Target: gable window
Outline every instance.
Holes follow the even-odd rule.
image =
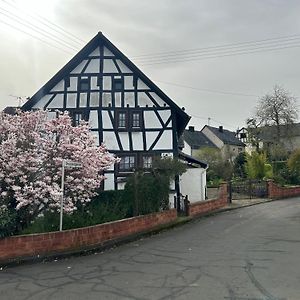
[[[141,113],[139,112],[133,112],[132,115],[132,128],[140,128],[141,126]]]
[[[90,83],[88,78],[80,78],[79,83],[79,89],[81,92],[85,92],[89,90]]]
[[[134,155],[128,155],[130,156],[125,156],[121,157],[121,159],[119,163],[119,170],[122,171],[130,171],[134,169],[136,165],[136,160]]]
[[[82,120],[83,121],[86,120],[86,114],[82,111],[73,111],[72,113],[71,111],[72,125],[74,126],[78,126]]]
[[[123,89],[123,80],[120,78],[114,78],[113,81],[113,90],[117,92],[122,91]]]
[[[142,159],[142,165],[143,163],[142,167],[145,169],[148,169],[152,167],[152,156],[143,156]]]
[[[128,115],[126,111],[119,111],[121,112],[117,112],[117,128],[124,129],[128,128],[127,127],[127,123]]]

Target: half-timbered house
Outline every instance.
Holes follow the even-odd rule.
[[[92,131],[98,144],[103,142],[109,150],[121,158],[120,163],[106,173],[106,179],[104,185],[104,190],[117,189],[123,189],[126,177],[135,169],[141,167],[146,169],[152,166],[152,158],[156,155],[163,156],[165,155],[178,157],[178,139],[189,121],[190,117],[179,107],[141,71],[100,32],[90,42],[38,91],[23,106],[23,110],[40,109],[49,109],[49,118],[55,118],[57,110],[63,111],[68,110],[73,119],[75,125],[83,119],[89,122]],[[177,179],[172,191],[179,193],[179,180]]]

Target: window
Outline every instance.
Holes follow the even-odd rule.
[[[121,128],[126,129],[127,127],[127,114],[124,110],[123,112],[118,112],[117,115],[117,127],[123,129]]]
[[[133,156],[125,156],[121,157],[121,161],[119,163],[119,170],[122,171],[129,171],[135,168],[135,156],[131,155]]]
[[[142,165],[143,163],[142,167],[146,169],[148,169],[152,167],[152,156],[143,156],[142,159]]]
[[[80,78],[79,85],[79,90],[82,92],[84,92],[89,90],[89,79],[87,78]]]
[[[113,90],[116,91],[122,91],[123,89],[123,80],[120,78],[115,78],[113,81]]]
[[[82,111],[74,111],[72,112],[71,113],[71,117],[73,122],[72,123],[73,126],[78,126],[82,120],[86,120],[85,113]]]
[[[132,126],[133,128],[137,128],[141,127],[141,113],[139,112],[133,112],[132,115]]]

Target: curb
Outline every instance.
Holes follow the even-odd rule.
[[[164,231],[177,227],[182,226],[195,220],[219,214],[220,213],[243,208],[256,205],[278,200],[279,199],[270,199],[262,202],[252,203],[246,205],[233,207],[226,207],[218,209],[204,213],[199,214],[192,217],[189,216],[177,217],[176,221],[166,224],[161,225],[146,231],[141,232],[125,237],[104,242],[98,245],[94,245],[89,248],[83,249],[85,250],[75,249],[67,252],[51,254],[43,256],[35,256],[17,259],[11,261],[5,262],[0,262],[0,270],[1,270],[22,265],[28,265],[38,263],[45,263],[57,260],[67,259],[71,257],[76,257],[89,255],[94,254],[97,252],[103,252],[117,247],[126,244],[142,239],[144,237],[149,237],[157,234]]]

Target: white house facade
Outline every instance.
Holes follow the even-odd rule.
[[[73,118],[74,124],[78,124],[82,120],[88,121],[98,145],[103,142],[109,150],[121,158],[120,162],[105,173],[106,179],[104,183],[104,190],[122,189],[127,176],[136,168],[147,168],[151,167],[153,156],[166,156],[178,157],[178,139],[189,121],[190,117],[165,94],[118,49],[100,32],[95,37],[35,94],[23,106],[23,110],[40,109],[49,110],[49,118],[56,118],[56,111],[68,111]],[[180,193],[179,178],[177,178],[172,189],[174,194]]]

